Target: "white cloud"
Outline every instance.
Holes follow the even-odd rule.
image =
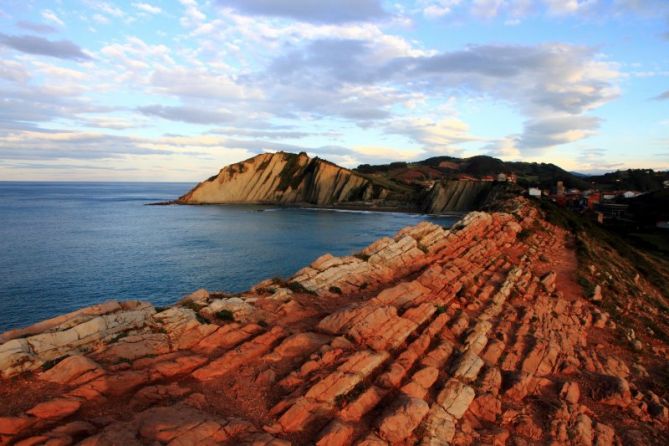
[[[599,126],[601,119],[589,116],[557,115],[527,120],[523,133],[518,140],[518,146],[521,150],[526,148],[530,151],[540,150],[555,146],[569,143],[581,140],[593,134]]]
[[[110,23],[110,19],[107,17],[101,14],[94,14],[92,17],[93,21],[100,24],[106,24]]]
[[[28,72],[23,65],[18,62],[11,60],[0,60],[0,78],[11,81],[21,83],[25,83],[30,77]]]
[[[65,23],[58,16],[58,15],[51,10],[47,9],[41,12],[41,16],[46,20],[50,22],[54,23],[60,26],[65,26]]]
[[[144,3],[138,2],[139,3],[135,3],[131,4],[137,9],[145,13],[152,14],[158,14],[162,13],[162,9],[159,7],[148,3]]]
[[[113,17],[120,18],[125,17],[125,12],[121,9],[111,4],[104,1],[94,0],[84,0],[84,3],[91,9],[100,13],[106,14]]]
[[[598,0],[543,0],[547,7],[549,13],[557,15],[575,14],[586,10],[597,5]]]
[[[427,151],[432,151],[454,153],[463,151],[458,145],[465,142],[479,141],[481,138],[471,135],[469,131],[469,126],[463,121],[457,118],[453,117],[444,118],[438,121],[425,117],[408,117],[404,118],[396,118],[389,121],[385,128],[386,133],[403,135],[418,143]]]
[[[179,0],[179,1],[185,9],[184,14],[180,20],[181,25],[185,27],[195,27],[202,24],[206,19],[207,17],[200,9],[196,0]]]
[[[472,14],[476,17],[485,19],[489,19],[493,18],[497,16],[501,7],[503,3],[503,0],[473,0],[471,8]]]

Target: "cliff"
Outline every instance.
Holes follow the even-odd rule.
[[[487,199],[494,186],[492,182],[462,181],[443,181],[435,184],[430,190],[426,202],[426,212],[436,214],[449,211],[471,211],[480,208]]]
[[[286,280],[270,279],[237,296],[199,290],[170,308],[157,308],[142,302],[108,302],[0,336],[0,444],[43,445],[185,445],[208,444],[271,445],[444,445],[449,444],[664,445],[669,434],[669,344],[666,297],[612,247],[548,222],[541,211],[522,199],[506,203],[503,212],[471,212],[450,230],[425,222],[378,241],[350,257],[324,255]]]
[[[396,179],[358,173],[318,158],[309,158],[305,153],[295,154],[279,152],[262,154],[241,162],[224,167],[218,174],[201,183],[176,201],[180,204],[229,204],[233,203],[301,205],[336,207],[355,207],[365,209],[379,208],[434,213],[469,211],[477,209],[490,198],[490,194],[495,188],[492,183],[471,181],[443,180],[432,185],[408,183]]]
[[[201,183],[178,200],[179,203],[188,204],[261,203],[294,204],[308,204],[325,206],[343,203],[368,202],[382,202],[398,198],[405,203],[409,201],[402,195],[399,187],[389,187],[370,180],[361,175],[318,158],[309,158],[305,153],[295,154],[280,152],[262,154],[241,162],[224,167],[218,174]]]

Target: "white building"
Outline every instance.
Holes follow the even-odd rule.
[[[528,190],[528,192],[529,196],[534,197],[541,197],[542,193],[540,189],[535,187],[530,187]]]

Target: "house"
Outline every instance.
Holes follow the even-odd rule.
[[[624,198],[629,199],[629,198],[633,198],[641,194],[639,193],[641,192],[633,191],[625,191],[623,194]]]
[[[507,177],[506,174],[502,173],[499,173],[497,176],[497,181],[500,182],[505,182],[507,181]]]
[[[528,190],[528,195],[532,197],[541,197],[542,193],[542,191],[538,188],[534,187],[530,187]]]

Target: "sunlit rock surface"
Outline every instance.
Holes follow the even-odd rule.
[[[570,445],[666,444],[669,433],[667,346],[661,340],[636,333],[634,340],[644,339],[644,350],[633,351],[604,306],[598,307],[576,282],[579,273],[571,235],[543,220],[536,210],[519,199],[511,213],[470,213],[449,231],[427,222],[407,228],[348,257],[322,256],[287,280],[269,279],[238,295],[199,290],[172,307],[160,310],[141,302],[108,302],[0,335],[0,444],[41,445],[214,445],[362,445],[537,444]],[[639,289],[663,299],[649,284],[635,276]]]

